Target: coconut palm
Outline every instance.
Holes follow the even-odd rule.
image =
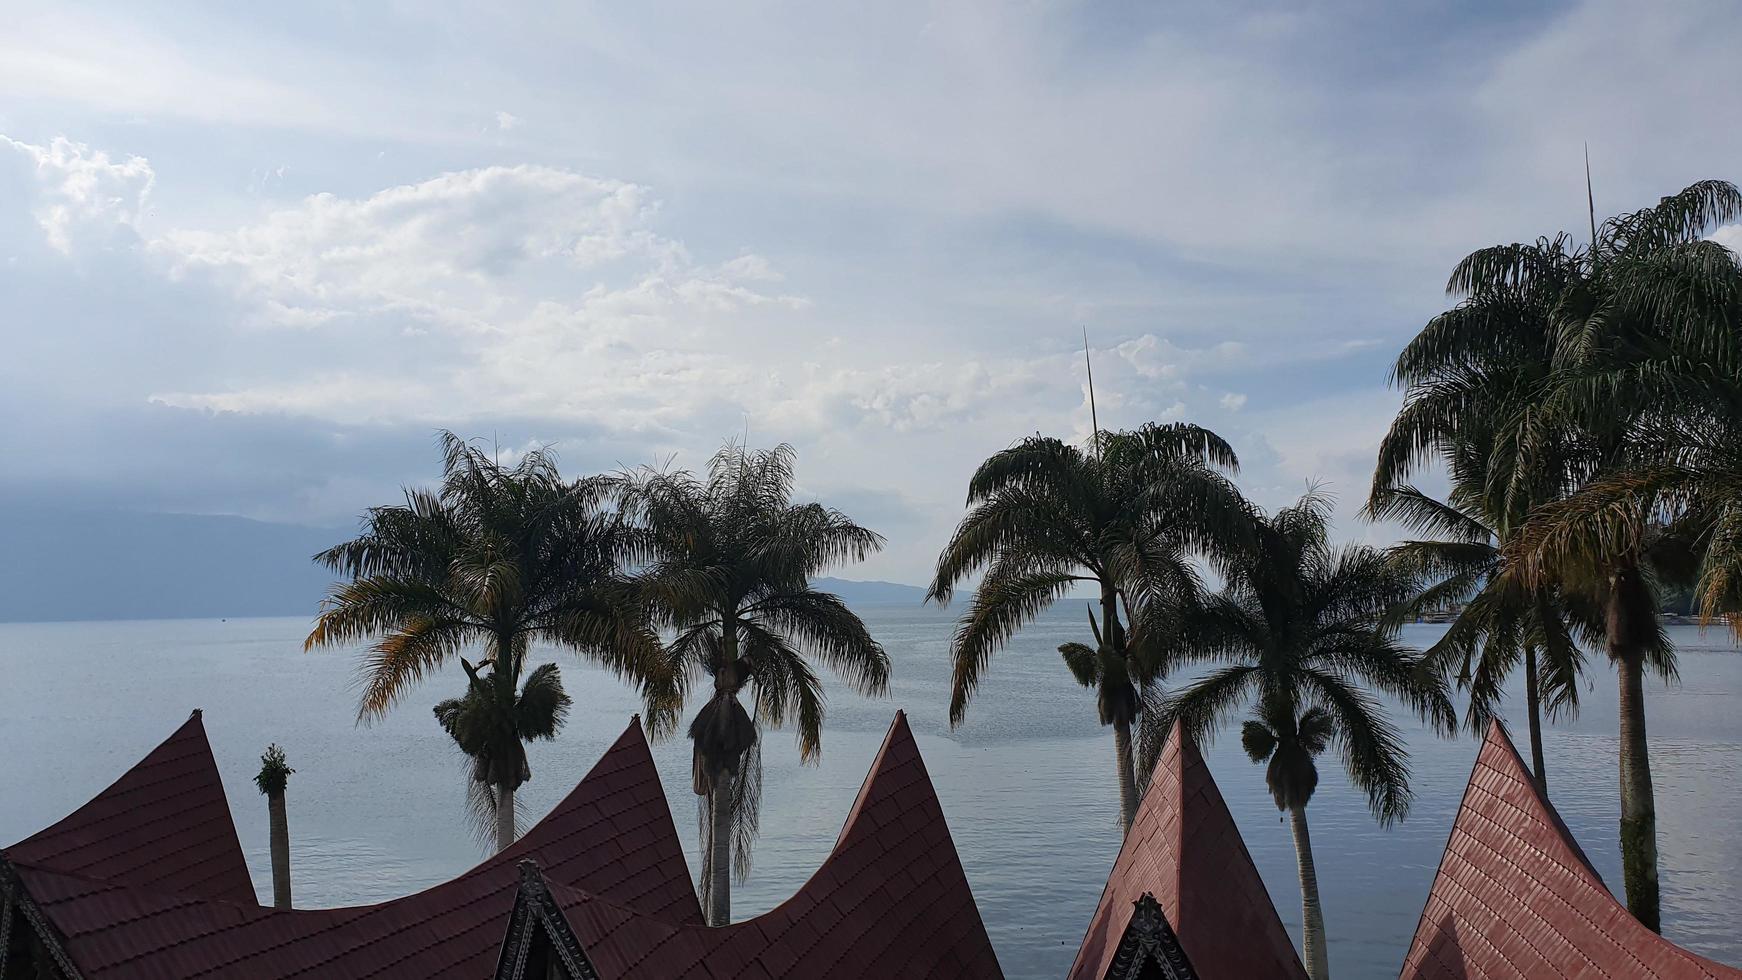
[[[525,750],[525,742],[554,739],[566,719],[572,700],[563,689],[558,668],[553,662],[539,666],[526,676],[517,694],[509,688],[507,694],[495,681],[494,664],[474,665],[461,656],[460,661],[468,680],[465,695],[440,702],[432,709],[438,723],[470,761],[470,781],[476,813],[480,819],[480,836],[488,836],[499,851],[515,840],[515,807],[494,805],[503,786],[517,788],[532,776]],[[491,673],[480,676],[480,667],[490,665]]]
[[[450,433],[441,434],[445,468],[438,491],[406,489],[404,504],[371,509],[359,536],[316,557],[347,579],[331,587],[304,648],[374,641],[363,661],[359,723],[382,717],[416,683],[476,643],[487,654],[479,665],[462,661],[469,682],[466,695],[437,709],[438,720],[472,760],[473,789],[485,789],[497,849],[513,842],[515,792],[530,776],[522,742],[553,735],[567,704],[555,667],[541,667],[521,685],[532,641],[560,643],[638,686],[647,700],[651,728],[670,724],[673,679],[660,645],[619,566],[640,554],[646,541],[605,506],[619,486],[610,478],[563,481],[547,452],[531,451],[509,468]]]
[[[1210,431],[1191,424],[1147,425],[1130,432],[1098,433],[1087,450],[1050,437],[1032,436],[984,461],[970,480],[967,502],[970,509],[939,558],[927,599],[947,603],[957,583],[983,569],[985,573],[954,637],[951,724],[958,725],[992,656],[1030,620],[1080,586],[1095,591],[1089,622],[1096,646],[1068,642],[1059,650],[1074,679],[1096,692],[1100,722],[1113,728],[1122,833],[1134,820],[1139,796],[1132,741],[1146,689],[1158,673],[1134,653],[1128,634],[1135,612],[1147,607],[1156,622],[1194,602],[1201,588],[1194,557],[1223,562],[1248,539],[1250,513],[1227,474],[1238,468],[1232,447]]]
[[[794,452],[790,446],[755,452],[730,444],[713,457],[705,481],[686,473],[641,472],[624,501],[650,532],[652,552],[642,583],[664,625],[675,632],[667,651],[676,670],[699,671],[712,679],[712,693],[688,726],[693,745],[693,790],[702,801],[703,861],[700,892],[710,926],[730,922],[730,874],[748,875],[761,792],[760,727],[795,724],[801,761],[815,762],[820,756],[826,697],[811,662],[820,661],[863,695],[886,694],[890,668],[888,656],[859,619],[837,596],[811,588],[810,579],[841,563],[862,560],[881,547],[881,537],[818,503],[792,504]],[[750,715],[738,697],[747,690],[755,713]]]
[[[287,810],[285,796],[289,777],[296,771],[288,766],[285,752],[275,743],[270,745],[261,758],[261,768],[254,779],[260,792],[267,797],[269,809],[269,839],[274,901],[274,908],[289,909],[292,901],[291,888]]]
[[[1377,550],[1363,546],[1332,547],[1328,535],[1329,499],[1312,490],[1296,504],[1258,521],[1255,547],[1232,567],[1226,586],[1191,614],[1166,653],[1171,662],[1205,661],[1213,665],[1205,675],[1168,698],[1164,711],[1195,737],[1206,738],[1248,704],[1253,715],[1242,728],[1242,744],[1254,762],[1267,763],[1266,780],[1277,807],[1289,815],[1296,850],[1302,897],[1304,957],[1310,978],[1322,980],[1329,976],[1323,912],[1319,898],[1306,810],[1318,782],[1317,756],[1334,746],[1351,783],[1366,793],[1372,814],[1385,826],[1407,815],[1410,799],[1408,758],[1402,736],[1374,695],[1391,694],[1443,732],[1457,724],[1443,679],[1397,641],[1397,630],[1380,615],[1410,596],[1414,582]]]
[[[1409,485],[1377,492],[1368,504],[1368,514],[1376,520],[1398,521],[1414,533],[1430,533],[1435,538],[1403,541],[1389,550],[1392,562],[1426,586],[1390,613],[1395,622],[1405,622],[1456,603],[1461,606],[1444,635],[1424,652],[1424,661],[1469,694],[1469,707],[1463,716],[1471,732],[1483,731],[1498,711],[1507,677],[1522,666],[1534,782],[1546,797],[1548,784],[1542,737],[1542,715],[1576,711],[1583,657],[1578,643],[1599,641],[1602,624],[1589,600],[1550,584],[1531,581],[1500,548],[1505,532],[1486,523],[1477,502],[1490,499],[1477,490],[1455,496],[1462,504],[1441,503]]]
[[[1515,246],[1481,250],[1462,262],[1452,284],[1472,295],[1507,289],[1550,297],[1554,372],[1537,407],[1503,422],[1507,437],[1498,444],[1514,469],[1528,470],[1543,445],[1582,444],[1585,463],[1569,489],[1597,487],[1600,498],[1654,466],[1686,454],[1676,436],[1701,419],[1684,412],[1691,403],[1712,406],[1710,380],[1728,378],[1736,363],[1729,357],[1736,318],[1737,270],[1734,255],[1702,237],[1710,227],[1742,215],[1742,193],[1726,182],[1705,180],[1642,210],[1593,224],[1591,245],[1573,252],[1561,247],[1553,276],[1539,275],[1544,263]],[[1602,500],[1546,502],[1508,546],[1537,580],[1592,590],[1602,605],[1606,649],[1619,674],[1621,838],[1625,887],[1630,911],[1650,929],[1660,927],[1655,811],[1644,710],[1644,670],[1674,675],[1673,653],[1657,624],[1660,582],[1686,572],[1685,526],[1666,534],[1659,500],[1649,493],[1625,493]],[[1601,515],[1597,521],[1577,519],[1581,513]]]
[[[1557,497],[1592,465],[1576,427],[1544,425],[1541,404],[1553,380],[1557,333],[1554,314],[1561,293],[1577,280],[1580,266],[1565,236],[1498,249],[1518,267],[1531,269],[1529,278],[1503,277],[1471,292],[1468,270],[1490,261],[1473,255],[1454,274],[1448,291],[1464,297],[1455,307],[1433,318],[1397,357],[1391,380],[1405,389],[1405,404],[1382,442],[1366,511],[1369,518],[1401,522],[1409,531],[1438,537],[1405,542],[1394,549],[1394,560],[1422,578],[1427,588],[1395,613],[1406,616],[1454,603],[1465,603],[1445,636],[1428,651],[1428,661],[1459,680],[1472,699],[1466,718],[1475,731],[1488,724],[1509,674],[1523,662],[1534,779],[1546,794],[1547,778],[1541,738],[1542,701],[1552,710],[1575,708],[1580,661],[1567,606],[1583,606],[1563,588],[1521,583],[1517,566],[1503,559],[1499,547],[1537,504]],[[1429,461],[1440,463],[1453,490],[1443,504],[1407,482]],[[1517,452],[1521,432],[1531,433],[1529,456]]]
[[[1703,518],[1715,544],[1725,534],[1715,493],[1698,494],[1702,506],[1661,511],[1677,480],[1676,467],[1688,460],[1689,431],[1724,432],[1728,426],[1706,424],[1742,406],[1735,392],[1720,393],[1735,372],[1736,264],[1727,251],[1701,237],[1710,226],[1742,214],[1742,196],[1728,183],[1706,180],[1641,211],[1592,224],[1590,245],[1577,248],[1569,236],[1477,250],[1457,265],[1448,288],[1461,304],[1430,322],[1400,357],[1393,376],[1408,388],[1406,403],[1381,449],[1374,493],[1401,486],[1411,467],[1437,452],[1447,464],[1455,487],[1490,517],[1504,517],[1502,551],[1534,582],[1554,585],[1564,597],[1588,598],[1621,681],[1622,850],[1629,908],[1653,929],[1658,924],[1655,823],[1643,713],[1643,670],[1673,674],[1673,655],[1655,625],[1656,580],[1673,566],[1675,534],[1659,533],[1668,518],[1697,527]],[[1715,598],[1725,588],[1723,575],[1707,574],[1704,589]],[[1532,516],[1558,514],[1557,530]]]

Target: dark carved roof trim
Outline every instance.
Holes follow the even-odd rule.
[[[566,918],[557,904],[535,862],[525,859],[519,863],[520,881],[515,903],[495,974],[496,980],[544,980],[526,977],[527,964],[540,929],[548,940],[550,952],[574,980],[599,980],[599,975],[589,960]]]
[[[14,870],[10,861],[0,859],[0,913],[0,975],[4,975],[10,948],[12,922],[16,914],[21,914],[30,924],[44,948],[54,960],[66,980],[83,980],[83,976],[67,954],[59,933],[44,915]]]
[[[1152,893],[1146,892],[1134,903],[1134,910],[1105,976],[1105,980],[1137,980],[1142,976],[1146,963],[1153,961],[1167,980],[1199,980],[1162,909]]]

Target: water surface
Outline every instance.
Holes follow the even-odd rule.
[[[306,619],[0,624],[0,785],[0,841],[15,841],[76,808],[201,706],[257,887],[270,900],[266,806],[250,782],[267,741],[281,743],[295,768],[289,804],[296,904],[329,907],[382,900],[452,877],[484,856],[465,822],[461,758],[430,717],[430,705],[461,690],[458,668],[426,680],[384,722],[355,726],[354,654],[300,652]],[[752,878],[734,892],[734,913],[741,917],[769,909],[799,887],[830,849],[896,707],[907,710],[1002,966],[1011,978],[1057,978],[1068,967],[1118,847],[1111,735],[1095,722],[1093,696],[1074,685],[1054,650],[1087,630],[1074,607],[1050,614],[996,657],[961,729],[947,728],[949,613],[872,605],[860,612],[895,660],[891,697],[868,701],[833,683],[821,765],[800,767],[790,733],[772,732],[766,740],[763,833]],[[1742,939],[1735,928],[1742,888],[1742,659],[1721,634],[1674,626],[1683,677],[1678,685],[1651,684],[1647,710],[1659,811],[1665,931],[1672,939],[1714,958],[1742,965]],[[1477,748],[1473,739],[1439,740],[1410,725],[1416,807],[1401,825],[1382,831],[1330,763],[1309,810],[1334,970],[1340,978],[1394,978],[1426,895]],[[1591,659],[1582,712],[1549,734],[1550,795],[1606,881],[1618,888],[1614,675],[1600,655]],[[635,696],[615,679],[562,652],[551,651],[577,704],[560,738],[531,748],[534,779],[520,794],[529,820],[543,815],[588,769],[636,710]],[[1275,901],[1297,944],[1300,918],[1291,840],[1254,767],[1230,735],[1207,748],[1206,757]],[[654,749],[692,869],[698,866],[688,745],[679,738]],[[1430,643],[1440,627],[1409,629],[1410,642]]]

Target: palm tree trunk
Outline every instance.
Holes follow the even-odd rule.
[[[1122,837],[1128,834],[1134,822],[1139,801],[1135,781],[1135,762],[1132,744],[1130,722],[1123,720],[1118,720],[1113,723],[1118,774],[1118,783],[1120,798],[1120,826]]]
[[[1296,853],[1303,914],[1303,956],[1308,977],[1312,980],[1328,980],[1329,976],[1325,929],[1307,820],[1304,805],[1290,807],[1291,826]]]
[[[498,852],[506,849],[515,842],[514,802],[515,798],[515,788],[507,783],[497,786],[496,825],[496,846]]]
[[[716,777],[708,802],[710,820],[708,869],[709,875],[706,923],[710,926],[723,926],[730,923],[730,894],[732,859],[731,845],[732,827],[731,802],[735,777],[731,772],[723,771]]]
[[[1122,836],[1128,833],[1134,821],[1139,802],[1135,779],[1135,762],[1131,738],[1131,720],[1128,706],[1121,704],[1112,719],[1114,730],[1120,800],[1120,825]],[[1103,581],[1100,600],[1102,616],[1101,634],[1103,671],[1110,662],[1123,663],[1125,654],[1122,628],[1118,615],[1118,593],[1110,582]],[[1120,678],[1118,683],[1129,684],[1125,678]],[[1103,717],[1103,724],[1109,720]]]
[[[1540,695],[1537,670],[1537,659],[1535,647],[1527,644],[1524,651],[1525,657],[1526,691],[1529,734],[1534,780],[1538,791],[1546,801],[1548,793],[1540,713]]]
[[[1660,916],[1655,807],[1646,732],[1643,692],[1643,658],[1636,655],[1618,663],[1620,675],[1620,709],[1619,722],[1621,815],[1620,828],[1625,890],[1629,909],[1640,922],[1654,931],[1660,931]]]
[[[291,890],[287,812],[285,796],[281,792],[268,794],[269,814],[269,832],[274,908],[289,909],[292,903]]]
[[[1636,569],[1625,569],[1615,575],[1611,583],[1606,626],[1609,651],[1619,673],[1619,765],[1621,809],[1620,830],[1624,885],[1629,910],[1640,922],[1654,931],[1661,931],[1655,809],[1645,719],[1643,671],[1644,651],[1640,636],[1646,629],[1640,621],[1643,596]],[[1644,601],[1645,615],[1656,615]]]

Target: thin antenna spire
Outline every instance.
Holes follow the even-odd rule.
[[[1597,246],[1597,224],[1595,219],[1594,198],[1592,183],[1588,144],[1588,140],[1584,145],[1585,171],[1587,182],[1587,198],[1591,235],[1591,252],[1594,259]]]
[[[1097,461],[1101,454],[1098,420],[1093,386],[1092,363],[1090,357],[1090,351],[1086,328],[1086,325],[1083,330],[1085,361],[1087,375],[1093,434],[1092,441]]]

